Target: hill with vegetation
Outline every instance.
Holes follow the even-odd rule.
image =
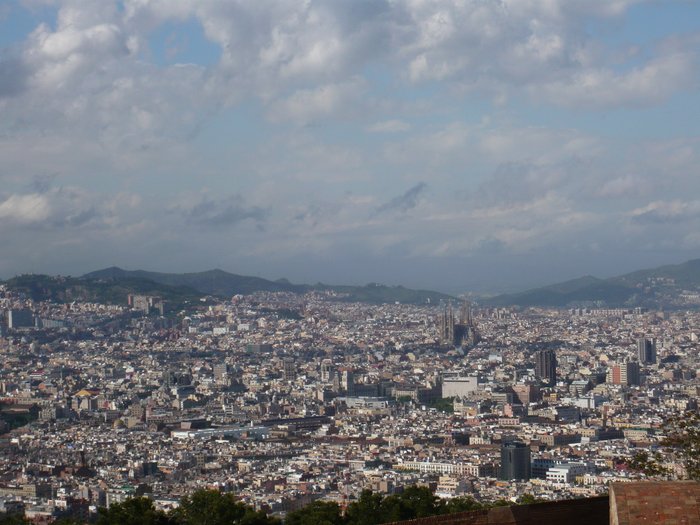
[[[281,292],[304,293],[311,291],[326,292],[334,295],[337,300],[378,304],[386,303],[423,304],[429,303],[436,304],[453,298],[445,294],[426,290],[415,290],[399,286],[389,286],[373,283],[363,286],[329,285],[320,283],[313,285],[293,284],[285,279],[273,281],[258,277],[246,276],[231,273],[218,269],[193,273],[164,273],[139,270],[130,271],[115,267],[87,273],[83,278],[108,282],[119,282],[130,279],[143,279],[171,286],[184,286],[198,291],[203,294],[226,298],[239,294],[246,295],[256,292]]]
[[[682,296],[684,292],[694,292],[700,290],[700,258],[676,265],[667,265],[655,268],[637,271],[607,279],[601,279],[589,276],[513,294],[505,294],[483,300],[482,304],[493,306],[530,306],[553,307],[582,306],[607,307],[634,307],[671,308],[700,306],[684,300]]]
[[[10,279],[3,283],[11,290],[21,293],[36,301],[49,301],[62,303],[75,301],[125,305],[129,294],[151,295],[161,297],[174,308],[198,301],[202,294],[194,289],[184,286],[174,286],[158,283],[147,279],[132,277],[119,280],[110,280],[87,278],[25,274]]]

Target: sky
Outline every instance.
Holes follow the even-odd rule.
[[[170,272],[197,271],[218,268],[241,274],[310,283],[359,284],[378,282],[459,293],[512,291],[589,274],[604,277],[700,257],[700,1],[665,0],[0,0],[0,278],[25,273],[77,275],[108,266]]]

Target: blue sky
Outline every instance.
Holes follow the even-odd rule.
[[[109,265],[165,271],[195,271],[218,267],[234,272],[302,282],[366,283],[376,281],[459,293],[513,290],[587,274],[606,276],[700,256],[700,2],[665,0],[373,0],[369,1],[77,0],[4,0],[0,10],[0,278],[28,271],[76,275]]]

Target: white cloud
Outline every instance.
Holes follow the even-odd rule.
[[[18,195],[13,194],[0,203],[0,219],[21,224],[29,224],[38,223],[48,218],[51,211],[48,200],[45,195],[35,194]]]
[[[532,87],[533,96],[541,100],[577,108],[605,108],[628,107],[654,105],[662,102],[677,92],[691,87],[696,77],[696,57],[688,53],[675,53],[670,55],[659,57],[629,71],[617,73],[609,67],[591,68],[582,70],[563,80]]]
[[[629,214],[634,221],[641,223],[656,224],[671,223],[675,223],[683,221],[695,220],[700,218],[700,200],[686,201],[676,200],[670,201],[655,201],[651,202],[645,206],[632,210]]]
[[[552,106],[600,110],[656,106],[697,83],[697,36],[670,38],[655,46],[648,41],[620,44],[588,30],[593,25],[610,31],[638,2],[634,0],[358,0],[353,2],[274,0],[51,0],[59,10],[58,20],[40,25],[0,61],[0,161],[5,194],[0,201],[0,217],[18,231],[28,228],[67,239],[76,227],[86,239],[112,239],[125,234],[149,247],[153,237],[180,246],[183,233],[168,227],[167,205],[146,196],[158,193],[164,202],[195,184],[211,184],[213,195],[180,210],[194,223],[205,226],[247,222],[236,241],[246,253],[294,252],[334,254],[334,247],[367,245],[380,254],[393,249],[418,256],[475,254],[489,246],[512,250],[597,240],[596,226],[606,220],[635,230],[635,240],[648,240],[651,231],[695,220],[698,204],[682,196],[698,191],[698,139],[651,140],[630,145],[595,129],[595,117],[588,131],[541,125],[568,116]],[[195,22],[220,52],[199,64],[162,65],[149,47],[163,25]],[[52,174],[66,187],[40,192],[26,183],[39,174]],[[405,202],[412,213],[376,213],[376,209]],[[424,193],[415,181],[425,181],[431,191]],[[654,203],[638,200],[654,194]],[[620,212],[620,198],[630,210]]]
[[[351,114],[351,108],[355,106],[366,87],[364,80],[360,78],[354,78],[347,82],[338,84],[325,84],[313,89],[298,90],[285,99],[279,100],[272,104],[268,113],[269,117],[273,120],[291,120],[304,123],[345,113]]]
[[[649,181],[639,176],[629,174],[614,178],[606,182],[597,190],[597,194],[602,197],[607,197],[611,198],[620,197],[632,197],[648,193],[651,189]]]

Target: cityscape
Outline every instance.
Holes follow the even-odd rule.
[[[698,410],[700,313],[689,310],[488,308],[457,300],[441,305],[347,303],[335,292],[258,292],[221,301],[210,296],[180,312],[163,315],[169,307],[161,297],[129,295],[123,304],[37,302],[6,284],[0,290],[0,308],[5,312],[0,349],[4,363],[1,375],[0,511],[18,510],[38,524],[66,516],[93,519],[99,508],[108,508],[137,496],[150,497],[158,510],[172,510],[184,496],[205,488],[232,493],[250,507],[281,518],[316,501],[332,502],[344,510],[368,490],[383,495],[399,494],[413,486],[427,487],[442,500],[469,497],[479,502],[517,502],[525,494],[539,502],[604,496],[610,484],[647,478],[636,463],[641,454],[656,454],[661,479],[687,478],[687,462],[664,447],[668,420]]]
[[[700,525],[700,0],[0,0],[0,525]]]

